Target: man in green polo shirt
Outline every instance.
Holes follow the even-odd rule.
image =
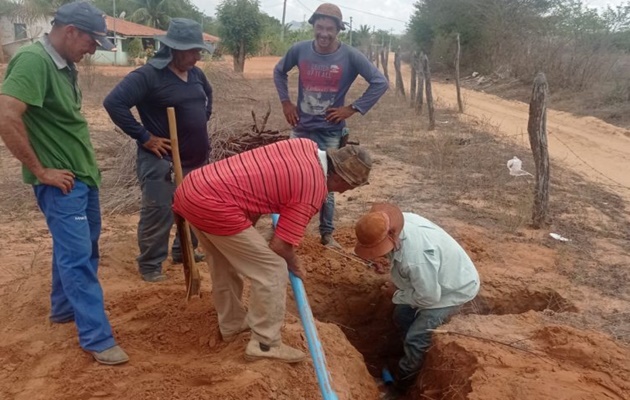
[[[53,239],[52,281],[50,321],[54,323],[76,322],[81,347],[92,355],[99,363],[113,365],[128,362],[128,355],[116,344],[104,307],[103,294],[97,274],[99,258],[98,243],[101,225],[98,185],[100,178],[86,120],[81,114],[81,92],[77,82],[76,64],[87,54],[93,54],[98,46],[110,50],[114,47],[106,38],[106,25],[103,13],[87,2],[77,2],[61,6],[55,15],[51,32],[36,43],[22,47],[10,61],[0,95],[0,134],[7,147],[22,164],[24,182],[33,186],[38,204],[44,215]]]

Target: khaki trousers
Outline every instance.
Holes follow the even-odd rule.
[[[222,335],[230,335],[241,331],[246,323],[252,331],[252,337],[262,343],[271,346],[278,346],[281,341],[281,328],[284,320],[286,304],[286,290],[288,279],[288,273],[286,261],[270,249],[267,242],[255,228],[251,227],[235,235],[227,236],[213,235],[192,227],[205,252],[210,269],[213,287],[212,291],[220,329]],[[243,281],[239,274],[251,280],[251,289],[248,313],[242,303]]]

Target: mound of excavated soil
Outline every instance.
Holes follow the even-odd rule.
[[[74,324],[52,325],[46,321],[49,309],[50,263],[49,240],[40,226],[26,228],[42,248],[35,259],[30,252],[15,252],[10,264],[12,268],[33,264],[27,274],[0,281],[0,398],[5,399],[227,399],[321,399],[311,360],[294,366],[268,361],[246,362],[243,357],[249,334],[243,334],[234,342],[228,344],[221,340],[211,296],[209,275],[205,272],[202,287],[205,297],[186,303],[182,273],[178,267],[170,266],[166,269],[170,279],[163,284],[149,284],[141,282],[135,270],[134,222],[120,220],[112,223],[103,236],[100,274],[106,297],[106,307],[117,338],[131,357],[131,362],[121,367],[105,367],[98,365],[78,347]],[[334,387],[340,399],[376,399],[379,395],[377,387],[367,370],[362,356],[351,345],[338,327],[327,323],[317,323],[318,330],[324,346]],[[307,351],[307,345],[297,313],[288,312],[286,317],[283,337],[286,342]]]
[[[248,363],[243,359],[248,333],[229,344],[221,340],[211,296],[211,284],[205,264],[201,263],[204,297],[185,303],[182,268],[166,264],[169,281],[159,284],[141,283],[136,271],[135,218],[120,217],[107,219],[101,243],[103,257],[100,272],[106,298],[106,306],[117,338],[131,356],[131,363],[117,368],[99,366],[78,348],[74,325],[49,325],[50,241],[42,220],[19,222],[20,238],[15,236],[16,227],[0,227],[0,238],[6,245],[0,249],[0,368],[0,399],[51,399],[321,399],[311,361],[294,366],[266,361]],[[519,242],[499,242],[481,231],[460,226],[453,230],[478,267],[483,283],[479,297],[442,329],[455,333],[438,333],[411,399],[627,399],[630,391],[630,350],[615,343],[606,335],[553,323],[553,315],[569,315],[586,306],[569,287],[557,280],[550,286],[544,278],[553,271],[554,252],[526,240]],[[322,247],[315,236],[306,237],[299,251],[308,272],[305,286],[327,357],[334,387],[341,399],[378,399],[380,394],[373,376],[378,376],[381,368],[401,356],[402,342],[391,321],[392,304],[378,290],[388,275],[380,274],[360,260]],[[306,351],[306,343],[289,288],[288,307],[283,340]],[[350,251],[353,241],[351,228],[340,228],[336,239]]]
[[[445,331],[458,333],[439,333],[434,336],[434,346],[428,356],[422,376],[414,393],[413,399],[480,399],[487,400],[530,399],[630,399],[630,349],[621,346],[605,335],[592,331],[584,331],[560,325],[549,325],[538,313],[530,312],[519,315],[487,316],[474,315],[460,316],[444,327]]]

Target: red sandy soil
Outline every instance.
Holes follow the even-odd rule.
[[[106,306],[117,339],[132,358],[129,364],[115,368],[99,366],[78,347],[74,324],[52,325],[47,320],[49,304],[51,241],[41,215],[29,212],[0,226],[0,399],[34,400],[39,399],[261,399],[299,400],[321,399],[311,361],[292,366],[269,361],[247,362],[243,359],[248,333],[228,345],[221,340],[211,296],[211,283],[205,264],[201,263],[203,297],[186,303],[181,267],[165,264],[169,281],[158,284],[142,283],[135,268],[137,216],[105,217],[101,245],[102,260],[99,273],[105,294]],[[555,399],[630,399],[630,349],[610,336],[578,324],[582,315],[624,313],[629,309],[627,301],[606,296],[557,273],[557,265],[566,255],[541,232],[524,230],[514,238],[444,217],[440,222],[470,253],[482,276],[482,290],[477,299],[437,333],[412,399]],[[401,341],[391,322],[391,306],[378,289],[386,277],[359,260],[320,247],[312,228],[299,251],[309,272],[305,284],[326,354],[334,387],[341,399],[379,399],[380,393],[375,379],[382,366],[401,355]],[[412,167],[379,155],[371,185],[339,198],[339,241],[350,251],[352,246],[351,222],[382,193],[416,185]],[[306,351],[306,342],[289,288],[288,306],[283,340]],[[247,61],[245,77],[266,77],[277,58],[265,58]],[[601,145],[621,149],[619,133],[592,136]],[[101,109],[85,109],[90,120],[106,121]],[[618,157],[614,153],[600,168],[612,168]],[[4,171],[18,171],[9,161],[2,159]],[[268,229],[268,220],[262,220],[260,230]],[[524,114],[519,106],[509,112]],[[598,151],[591,152],[594,157],[605,157]],[[124,75],[124,69],[109,72]],[[612,175],[620,181],[628,177]],[[586,122],[576,119],[575,126]],[[595,147],[584,141],[585,148]],[[471,97],[469,103],[481,101]]]

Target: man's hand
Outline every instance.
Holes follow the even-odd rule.
[[[169,139],[158,137],[150,133],[150,139],[142,145],[143,147],[152,152],[159,158],[163,158],[163,156],[168,154],[171,150],[171,144]]]
[[[288,268],[291,272],[302,280],[304,280],[306,276],[306,271],[301,264],[300,259],[296,259],[297,263],[287,264]]]
[[[396,286],[390,281],[386,281],[381,287],[381,291],[384,296],[388,299],[392,299],[394,295],[397,290]]]
[[[295,105],[290,101],[284,101],[283,103],[282,101],[283,112],[287,121],[291,126],[295,127],[297,124],[299,120],[298,110],[296,105]]]
[[[269,248],[285,260],[287,264],[287,268],[294,273],[294,274],[302,279],[306,276],[306,271],[302,268],[300,259],[298,257],[295,253],[294,248],[291,244],[286,242],[274,234],[274,235],[269,243]]]
[[[326,119],[327,121],[333,123],[337,124],[345,120],[355,114],[357,111],[350,106],[342,106],[344,107],[332,108],[327,109],[326,114],[327,112]]]
[[[52,186],[59,188],[63,193],[63,194],[67,194],[73,189],[75,176],[71,171],[67,170],[54,169],[48,168],[44,168],[35,176],[41,184]]]

